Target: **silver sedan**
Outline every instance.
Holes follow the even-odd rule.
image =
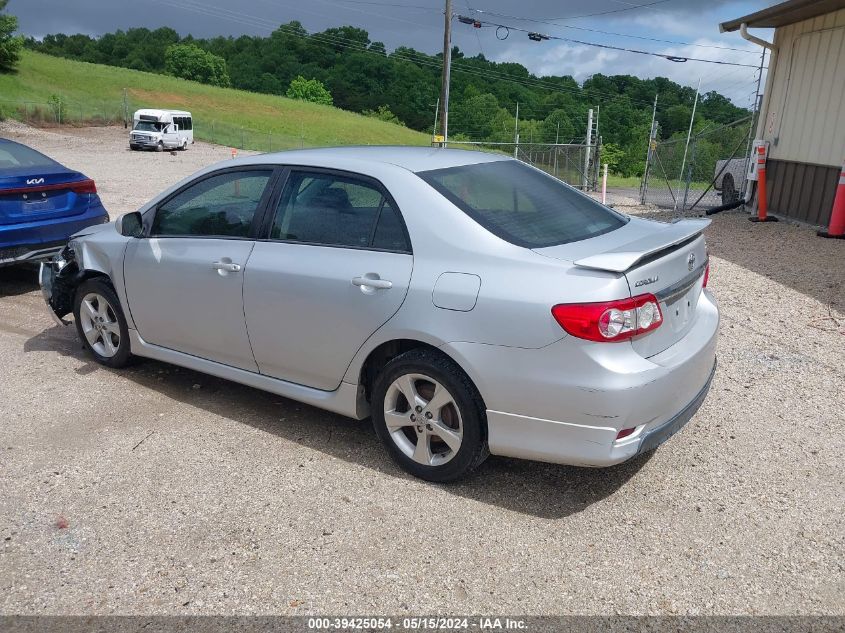
[[[248,385],[358,419],[371,417],[376,431],[395,460],[410,473],[435,482],[462,478],[491,454],[586,466],[610,466],[656,447],[690,420],[707,393],[714,370],[719,311],[706,286],[709,271],[702,219],[663,223],[621,215],[541,171],[500,155],[443,149],[370,147],[294,151],[232,160],[205,169],[159,195],[140,210],[75,235],[60,257],[40,271],[43,293],[58,322],[72,312],[79,335],[92,356],[105,366],[121,367],[137,356],[157,359]]]

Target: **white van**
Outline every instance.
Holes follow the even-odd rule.
[[[135,112],[133,118],[133,128],[130,134],[130,149],[134,150],[145,149],[153,149],[158,152],[167,149],[174,149],[185,150],[189,144],[194,143],[192,117],[191,112],[172,110],[142,109]]]

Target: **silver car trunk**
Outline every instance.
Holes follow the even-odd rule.
[[[691,327],[701,292],[707,257],[705,242],[702,232],[709,224],[710,220],[685,220],[669,224],[633,219],[627,225],[611,233],[576,243],[537,249],[538,253],[551,257],[568,260],[583,268],[614,272],[625,275],[631,296],[651,293],[658,298],[664,323],[654,331],[634,338],[631,343],[635,350],[644,357],[650,357],[663,351],[684,337]]]

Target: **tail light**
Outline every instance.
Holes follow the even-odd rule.
[[[710,268],[710,264],[709,260],[708,260],[705,267],[703,278],[703,283],[701,287],[706,288],[709,280]]]
[[[579,338],[599,342],[621,341],[654,330],[660,326],[663,320],[658,300],[651,294],[644,294],[632,298],[600,303],[560,304],[552,307],[552,314],[561,327],[570,334]]]
[[[631,428],[626,428],[619,431],[617,435],[616,440],[623,439],[631,435],[636,431],[636,426]]]
[[[81,181],[70,183],[69,189],[75,193],[80,194],[97,194],[96,183],[91,179],[86,179]]]
[[[69,190],[77,194],[97,194],[95,182],[91,179],[85,179],[83,180],[66,183],[58,183],[23,187],[12,189],[7,189],[0,191],[1,195],[20,194],[27,194],[61,190],[65,191]]]

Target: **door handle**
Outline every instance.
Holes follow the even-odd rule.
[[[212,263],[212,268],[219,271],[238,272],[241,270],[241,265],[234,263],[221,261],[217,261]]]
[[[392,282],[384,279],[369,277],[365,275],[353,278],[350,282],[355,286],[361,287],[363,289],[369,288],[380,289],[389,289],[393,287]]]

